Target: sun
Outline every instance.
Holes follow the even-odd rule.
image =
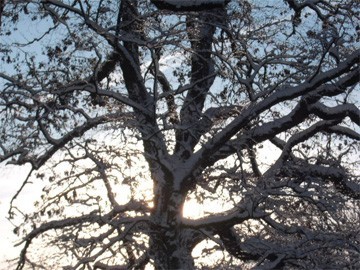
[[[198,203],[196,200],[197,199],[188,199],[190,200],[186,200],[186,201],[183,208],[183,217],[193,219],[199,218],[203,216],[204,214],[204,209],[203,205]]]

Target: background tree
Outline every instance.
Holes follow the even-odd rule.
[[[22,189],[15,196],[9,213],[14,222],[23,219],[13,231],[22,236],[22,250],[17,268],[31,267],[37,269],[63,266],[67,269],[142,269],[149,265],[159,269],[185,269],[213,267],[293,268],[359,268],[359,262],[359,108],[359,1],[192,1],[193,6],[184,1],[94,1],[21,0],[7,1],[2,12],[1,38],[0,105],[1,123],[0,160],[13,164],[31,164],[31,171],[23,186],[34,180],[45,187],[33,213],[20,212],[16,200]],[[184,217],[184,206],[195,200],[203,206],[201,216]],[[209,245],[198,245],[205,240]]]

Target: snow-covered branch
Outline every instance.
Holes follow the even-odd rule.
[[[317,90],[317,88],[339,76],[345,74],[358,64],[360,57],[360,50],[358,50],[353,53],[344,61],[338,65],[338,67],[320,74],[311,80],[311,82],[306,82],[294,87],[285,87],[272,94],[266,99],[256,104],[251,105],[242,111],[242,113],[237,117],[225,128],[211,139],[187,161],[190,174],[199,164],[201,164],[207,160],[209,156],[216,152],[223,146],[225,142],[229,141],[240,129],[245,127],[247,123],[263,112],[276,104],[285,100],[290,100],[300,96],[305,95]],[[349,80],[353,83],[355,83],[360,80],[356,72],[352,72]]]
[[[230,0],[151,0],[152,3],[159,9],[165,9],[173,11],[199,11],[210,10],[216,8],[221,8],[225,6],[226,4],[230,2]]]

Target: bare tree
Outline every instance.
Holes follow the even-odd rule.
[[[12,201],[9,214],[14,221],[23,218],[14,231],[22,237],[22,249],[17,268],[31,267],[35,269],[63,266],[67,269],[143,269],[149,265],[159,269],[227,268],[290,269],[359,268],[359,127],[359,2],[350,0],[220,1],[149,1],[23,0],[7,2],[2,13],[1,37],[0,100],[1,127],[0,160],[12,164],[31,164],[31,171],[23,186],[37,181],[44,185],[43,194],[35,204],[36,210],[32,213],[21,212],[15,199],[21,196],[21,188]],[[184,207],[194,199],[205,212],[198,216],[184,216]],[[200,248],[200,255],[195,254],[194,248]]]

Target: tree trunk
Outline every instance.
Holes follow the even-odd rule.
[[[149,255],[154,261],[156,269],[194,269],[194,261],[191,255],[192,247],[188,231],[181,226],[181,220],[184,201],[186,196],[178,191],[174,191],[173,186],[168,184],[159,188],[158,193],[160,200],[158,200],[154,207],[154,211],[152,217],[154,225],[150,234],[150,248]]]
[[[186,233],[179,228],[178,228],[172,226],[167,228],[160,227],[152,233],[150,241],[150,255],[153,259],[155,264],[155,269],[187,269],[194,269],[194,261],[191,255],[191,250],[187,244],[186,238]]]

